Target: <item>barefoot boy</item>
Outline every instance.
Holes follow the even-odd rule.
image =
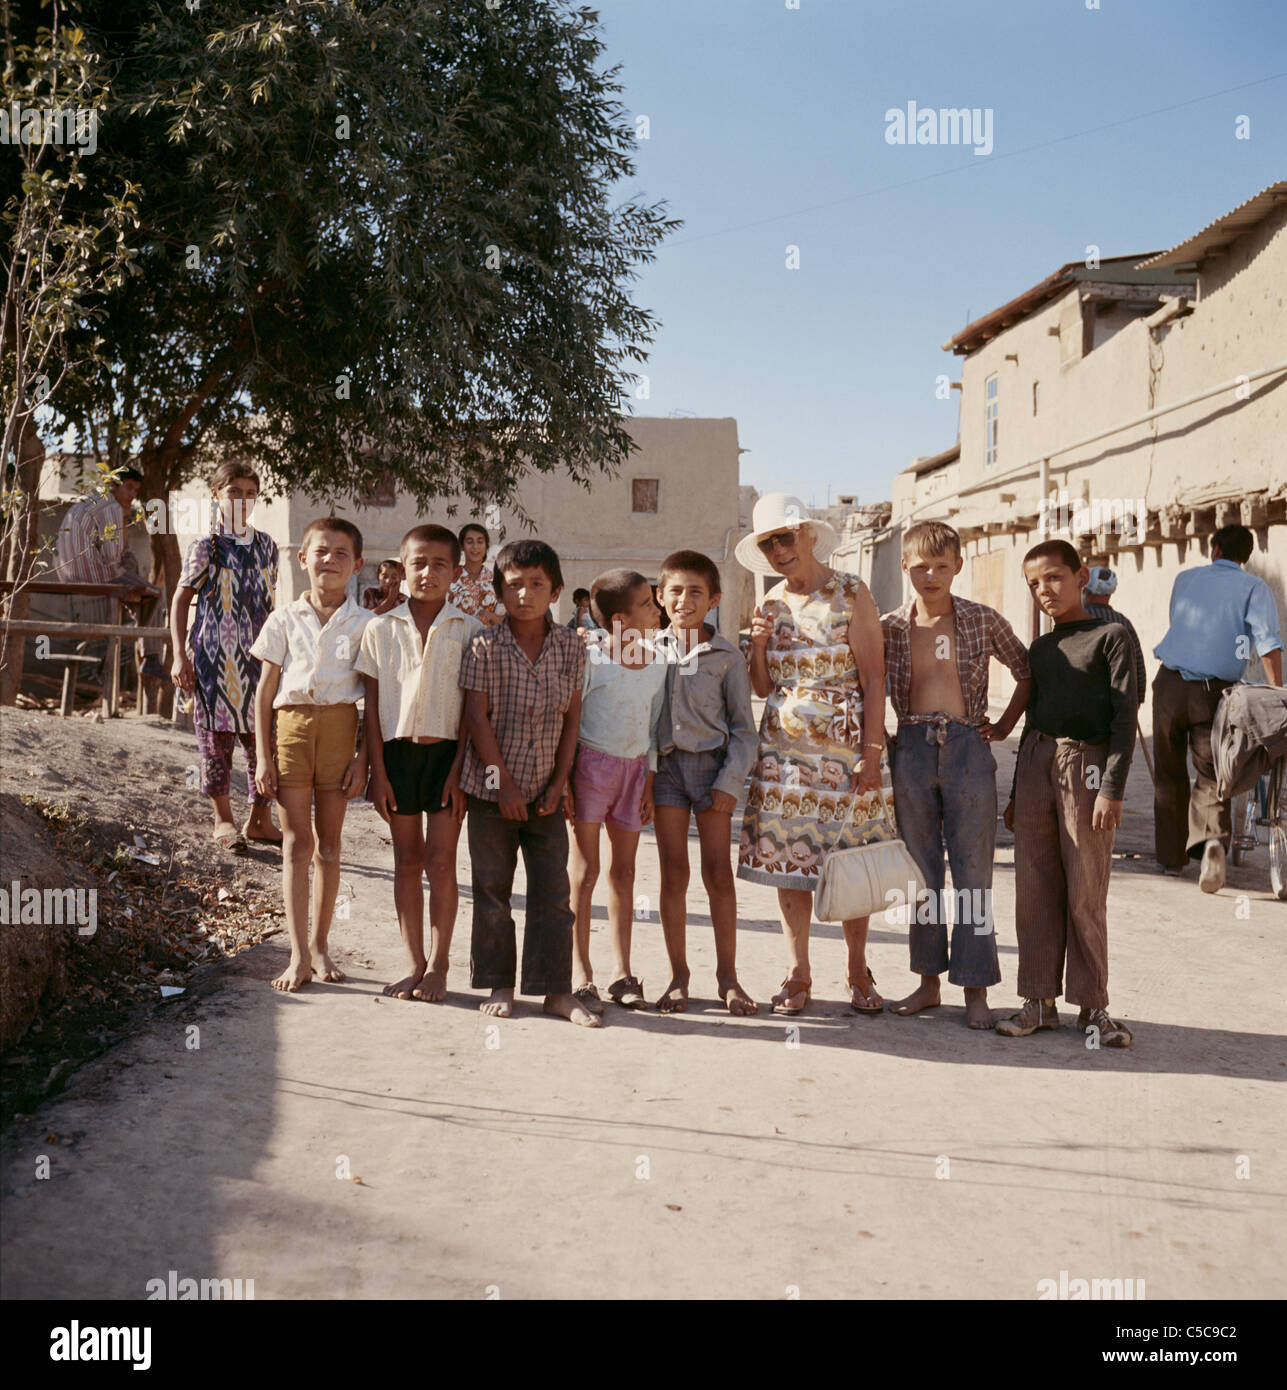
[[[356,526],[343,518],[329,517],[310,522],[300,543],[299,559],[311,583],[304,596],[270,614],[250,652],[264,663],[256,695],[257,789],[278,800],[283,830],[283,896],[292,948],[287,969],[271,983],[278,989],[293,993],[316,974],[327,983],[345,979],[326,951],[339,881],[341,832],[348,800],[362,793],[367,777],[366,741],[356,752],[357,702],[363,695],[363,680],[355,668],[363,631],[372,615],[347,596],[346,586],[362,562],[362,537]],[[309,861],[313,864],[310,933]],[[274,718],[276,722],[276,761],[271,755]]]
[[[1129,636],[1121,625],[1087,617],[1081,598],[1089,573],[1068,541],[1047,539],[1031,549],[1023,560],[1025,578],[1040,607],[1054,622],[1054,630],[1037,637],[1029,651],[1032,686],[1005,823],[1015,834],[1016,922],[1019,950],[1018,989],[1025,1001],[1021,1012],[995,1026],[1000,1035],[1017,1037],[1060,1026],[1055,1000],[1061,991],[1067,955],[1067,1002],[1081,1006],[1077,1029],[1096,1033],[1101,1046],[1130,1046],[1131,1031],[1108,1016],[1106,903],[1113,845],[1134,745],[1138,701]]]
[[[549,610],[563,588],[558,554],[542,541],[526,539],[508,543],[497,556],[492,582],[507,618],[473,638],[460,667],[469,739],[460,781],[468,796],[468,832],[474,907],[471,953],[471,984],[492,991],[481,1011],[501,1018],[511,1015],[515,989],[516,928],[511,914],[511,894],[518,853],[522,851],[527,877],[521,992],[545,995],[544,1010],[591,1028],[602,1024],[570,991],[574,915],[569,900],[567,827],[561,809],[576,749],[586,651],[575,631],[553,623]]]
[[[590,592],[597,619],[605,630],[589,647],[583,685],[579,739],[572,786],[574,837],[572,893],[576,917],[574,949],[574,993],[591,1012],[603,1012],[590,961],[590,932],[593,892],[599,871],[600,828],[606,823],[609,846],[609,921],[614,963],[610,997],[625,1008],[647,1008],[641,982],[633,976],[630,965],[636,853],[641,829],[653,819],[652,789],[657,759],[657,730],[663,701],[666,670],[645,638],[656,633],[660,613],[647,578],[633,570],[615,569],[598,576]]]
[[[384,988],[385,995],[440,1003],[445,997],[450,945],[457,911],[456,850],[466,802],[458,780],[465,746],[461,731],[463,698],[459,683],[463,654],[484,625],[447,603],[447,592],[460,570],[461,546],[455,533],[439,525],[418,525],[404,535],[399,552],[410,597],[387,613],[373,617],[364,631],[357,666],[365,680],[366,737],[371,769],[368,798],[391,829],[394,857],[394,902],[409,961],[408,975]],[[430,887],[430,953],[424,951],[424,878]]]
[[[990,904],[997,815],[996,762],[988,744],[1008,737],[1027,702],[1030,684],[1026,650],[1004,618],[991,607],[954,597],[950,586],[962,567],[959,534],[943,522],[922,522],[909,527],[902,542],[902,566],[916,592],[902,608],[882,617],[886,668],[899,729],[890,744],[891,777],[898,828],[927,885],[929,898],[912,905],[909,927],[911,970],[922,978],[917,990],[888,1008],[903,1017],[941,1004],[940,977],[947,970],[949,982],[964,989],[968,1027],[989,1030],[994,1022],[987,1004],[987,988],[1001,980]],[[994,726],[988,719],[988,671],[991,657],[1008,666],[1017,684],[1003,717]],[[952,871],[954,920],[949,958],[943,844]]]
[[[690,975],[686,957],[686,896],[689,880],[688,831],[690,814],[696,814],[703,882],[708,896],[715,941],[717,988],[721,999],[732,1015],[753,1015],[758,1008],[738,983],[735,966],[737,910],[735,882],[731,862],[731,821],[738,797],[757,754],[758,743],[747,663],[738,648],[704,621],[720,599],[719,570],[705,554],[685,549],[669,555],[662,564],[657,591],[672,625],[658,636],[656,647],[667,665],[666,694],[658,735],[659,760],[653,791],[661,876],[660,915],[673,979],[657,1004],[661,1012],[682,1012],[686,1008]]]

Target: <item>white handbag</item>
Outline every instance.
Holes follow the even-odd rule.
[[[867,917],[878,911],[907,902],[925,889],[923,877],[902,839],[892,839],[829,852],[823,859],[816,891],[815,914],[820,921],[841,921]],[[880,795],[889,823],[895,823],[883,790]]]

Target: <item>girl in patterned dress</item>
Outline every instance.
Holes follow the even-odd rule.
[[[737,559],[750,570],[783,577],[756,609],[751,630],[750,674],[755,694],[766,700],[757,763],[753,769],[740,840],[738,877],[777,888],[790,968],[773,1005],[776,1012],[799,1014],[810,999],[809,928],[822,859],[828,851],[895,837],[882,796],[885,680],[882,634],[877,609],[868,588],[858,576],[832,570],[822,563],[837,541],[828,523],[808,519],[802,502],[785,494],[770,494],[756,502],[752,534],[738,543]],[[866,961],[867,917],[844,921],[851,1005],[859,1013],[879,1013],[884,1008]]]
[[[209,484],[216,503],[211,534],[190,545],[171,610],[171,633],[176,656],[171,673],[176,686],[194,699],[192,709],[200,756],[202,792],[211,799],[215,819],[214,838],[235,853],[246,853],[248,838],[278,844],[282,839],[271,818],[272,799],[259,793],[253,784],[256,761],[254,697],[260,674],[260,663],[249,650],[272,609],[279,549],[271,537],[249,525],[248,517],[259,492],[259,476],[244,462],[228,461],[218,467]],[[230,782],[234,745],[239,742],[247,759],[251,810],[240,832],[231,812]],[[189,610],[195,598],[197,607],[189,634]]]
[[[463,569],[448,591],[447,601],[463,613],[474,616],[486,627],[497,625],[504,620],[505,612],[495,591],[492,572],[484,567],[490,544],[490,537],[485,527],[478,523],[467,523],[460,531],[458,537],[462,550]]]

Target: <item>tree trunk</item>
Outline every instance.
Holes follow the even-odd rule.
[[[11,524],[5,578],[20,585],[29,579],[37,548],[39,527],[39,485],[45,458],[45,449],[30,414],[27,414],[18,440],[15,491],[19,494],[14,501],[15,515]],[[9,633],[8,621],[26,619],[29,613],[30,595],[24,588],[17,588],[6,597],[3,606],[4,621],[0,626],[3,655],[0,659],[0,706],[14,705],[21,681],[26,638],[22,633]]]

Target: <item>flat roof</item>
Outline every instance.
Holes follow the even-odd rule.
[[[974,351],[1006,328],[1026,317],[1036,309],[1062,294],[1074,284],[1085,281],[1167,286],[1174,284],[1178,275],[1169,266],[1152,269],[1140,269],[1146,257],[1153,258],[1160,253],[1102,258],[1097,268],[1086,267],[1084,260],[1066,263],[1045,279],[996,309],[973,321],[942,344],[942,349],[960,355]]]

